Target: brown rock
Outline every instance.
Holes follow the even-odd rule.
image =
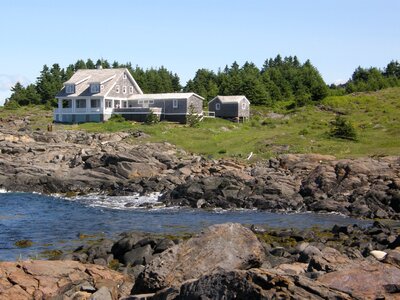
[[[76,285],[85,281],[94,284],[97,288],[106,287],[110,292],[114,299],[128,295],[133,284],[130,278],[121,274],[101,266],[93,265],[84,265],[78,262],[72,261],[25,261],[17,263],[11,262],[6,262],[0,263],[0,299],[11,299],[15,300],[20,299],[46,299],[50,297],[58,296],[71,289]],[[85,299],[85,295],[76,295],[77,299]]]
[[[400,269],[388,264],[377,262],[364,261],[363,263],[349,265],[347,269],[329,273],[323,275],[318,278],[318,282],[335,289],[350,294],[354,297],[361,299],[399,299],[400,295],[389,294],[386,290],[385,286],[398,284],[400,281]]]
[[[169,286],[176,286],[187,280],[197,278],[205,274],[214,272],[220,270],[246,269],[252,267],[261,265],[264,257],[264,250],[261,244],[253,233],[248,229],[239,224],[227,223],[228,224],[215,225],[208,228],[203,232],[197,236],[183,243],[176,245],[162,253],[148,264],[137,280],[134,289],[135,293],[142,292],[146,292],[159,290]]]

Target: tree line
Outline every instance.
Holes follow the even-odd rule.
[[[382,70],[373,67],[369,68],[357,67],[349,81],[344,84],[327,86],[317,68],[313,66],[309,59],[302,63],[295,56],[282,57],[278,55],[265,61],[261,69],[251,62],[246,62],[241,66],[236,62],[217,72],[203,68],[198,70],[193,79],[189,80],[185,86],[181,85],[179,76],[163,67],[144,70],[138,66],[133,67],[131,63],[121,64],[115,61],[111,64],[106,60],[98,59],[95,64],[91,59],[78,61],[64,69],[57,64],[50,66],[44,65],[36,82],[25,87],[18,82],[12,89],[12,95],[6,101],[6,106],[20,106],[34,104],[41,104],[52,106],[56,104],[54,97],[68,79],[79,69],[93,69],[100,65],[104,68],[127,68],[140,86],[144,93],[163,93],[184,91],[189,92],[194,92],[205,98],[205,103],[217,95],[245,95],[253,104],[258,105],[272,106],[278,102],[284,101],[293,106],[300,106],[317,103],[327,96],[366,91],[374,91],[389,87],[400,86],[400,64],[396,61],[392,61]]]

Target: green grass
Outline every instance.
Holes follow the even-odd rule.
[[[252,151],[255,159],[266,158],[285,153],[315,153],[335,155],[340,158],[348,157],[395,155],[400,154],[400,88],[391,88],[382,91],[342,96],[334,96],[324,99],[319,107],[315,106],[307,106],[286,112],[280,107],[274,112],[286,113],[283,119],[268,119],[265,115],[273,110],[263,107],[252,107],[252,119],[244,124],[238,124],[220,119],[205,119],[199,126],[194,128],[183,125],[166,122],[150,125],[127,122],[88,123],[77,125],[56,125],[55,128],[84,130],[92,132],[143,131],[151,136],[147,139],[132,139],[133,143],[152,142],[169,142],[190,152],[216,158],[221,157],[229,157],[246,158]],[[330,125],[338,112],[353,124],[357,133],[357,141],[342,140],[329,137]],[[0,110],[1,117],[4,110]]]

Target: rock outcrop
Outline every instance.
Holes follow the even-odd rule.
[[[63,294],[63,299],[118,299],[129,295],[133,284],[132,280],[127,276],[101,266],[91,265],[86,265],[73,261],[23,261],[19,262],[0,262],[0,299],[26,300],[37,299],[51,299]],[[98,296],[103,294],[102,298]]]
[[[248,229],[239,224],[229,223],[227,224],[215,225],[208,228],[198,235],[186,241],[172,247],[153,259],[146,267],[136,281],[134,292],[151,292],[159,290],[166,287],[174,286],[178,286],[187,280],[195,279],[205,274],[212,273],[221,270],[248,269],[254,267],[261,266],[264,259],[264,250],[261,244],[253,233]]]
[[[390,157],[347,159],[338,160],[331,156],[312,154],[289,154],[251,165],[232,160],[213,160],[186,153],[167,143],[135,143],[140,133],[132,133],[94,134],[72,131],[44,132],[10,131],[0,129],[0,188],[13,191],[39,192],[48,194],[59,193],[71,196],[78,194],[99,193],[110,195],[142,194],[154,192],[162,193],[161,201],[168,206],[188,206],[196,208],[255,208],[274,211],[303,211],[336,212],[351,216],[363,218],[400,219],[400,157]]]

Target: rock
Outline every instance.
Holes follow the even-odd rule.
[[[370,255],[371,255],[379,261],[383,260],[386,257],[387,253],[383,251],[375,250],[371,251],[370,250]]]
[[[113,299],[110,292],[107,288],[103,286],[104,287],[102,287],[94,293],[93,293],[89,299],[92,300],[113,300]]]
[[[227,223],[228,224],[215,225],[208,228],[198,235],[184,242],[174,246],[165,251],[151,261],[136,281],[133,292],[136,293],[156,291],[171,286],[178,285],[187,280],[197,278],[206,273],[211,273],[217,270],[223,269],[227,270],[238,269],[245,269],[261,265],[264,258],[264,250],[261,244],[253,233],[248,229],[239,224]]]
[[[142,247],[135,248],[125,253],[123,256],[122,262],[126,265],[145,265],[149,263],[152,259],[153,250],[149,244],[146,245]]]
[[[386,263],[388,263],[398,267],[400,267],[400,247],[397,248],[393,250],[389,250],[387,254],[382,261]]]
[[[378,262],[369,261],[365,261],[360,263],[349,264],[346,269],[321,275],[316,281],[339,291],[351,294],[354,298],[361,299],[394,299],[385,288],[385,286],[392,285],[397,285],[400,281],[400,269],[391,265]]]
[[[157,293],[153,299],[316,299],[352,299],[348,294],[330,289],[305,278],[300,278],[296,276],[283,276],[272,271],[260,269],[252,269],[247,271],[243,270],[222,271],[212,274],[205,275],[196,280],[191,280],[184,283],[178,288],[174,288],[166,289]]]
[[[121,274],[104,267],[95,265],[85,265],[75,261],[42,261],[37,260],[33,261],[5,262],[0,262],[0,299],[47,299],[58,296],[69,295],[69,297],[75,294],[75,299],[82,299],[90,293],[96,291],[92,288],[96,286],[99,292],[101,283],[105,281],[112,282],[115,287],[115,293],[116,297],[124,297],[129,295],[129,287],[131,288],[133,284],[130,278]],[[102,298],[93,298],[96,299],[104,299]]]
[[[159,243],[158,242],[154,250],[154,253],[161,253],[175,245],[175,243],[171,240],[167,238],[164,238],[166,239],[162,239]]]

